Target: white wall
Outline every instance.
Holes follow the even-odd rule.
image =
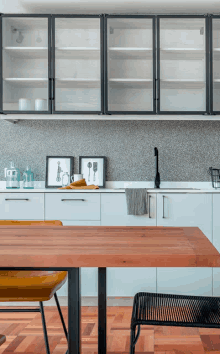
[[[216,14],[220,14],[220,1],[218,0],[155,0],[98,0],[23,0],[0,0],[0,12],[5,13],[71,13],[120,13],[129,14],[142,13],[146,14],[150,13],[187,14],[193,13],[194,14],[204,14],[209,13]]]

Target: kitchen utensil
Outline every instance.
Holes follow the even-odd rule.
[[[92,163],[90,162],[88,162],[87,166],[89,169],[88,182],[90,182],[90,168],[92,167]]]
[[[14,162],[11,162],[10,164],[10,168],[5,168],[6,186],[7,189],[11,189],[15,188],[19,189],[20,187],[20,172],[18,168],[16,168]]]
[[[71,180],[72,182],[75,181],[73,182],[83,179],[83,174],[73,174],[75,175],[71,176]]]
[[[22,111],[26,111],[31,110],[31,100],[26,98],[20,98],[19,101],[19,110]]]
[[[94,173],[93,177],[93,181],[95,181],[96,177],[95,174],[97,171],[98,167],[98,163],[97,162],[93,162],[93,169]]]
[[[27,166],[26,170],[23,174],[23,188],[26,189],[33,189],[34,187],[34,175],[29,166]]]
[[[35,110],[38,111],[43,111],[47,110],[47,101],[46,99],[38,98],[36,99],[35,100]]]

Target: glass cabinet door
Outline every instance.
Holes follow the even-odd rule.
[[[2,18],[2,79],[3,81],[2,86],[3,90],[2,99],[2,107],[4,112],[11,113],[49,113],[49,85],[48,68],[49,64],[48,59],[48,17],[24,17],[16,16],[14,17],[9,15]]]
[[[215,18],[213,19],[212,20],[212,56],[213,60],[212,65],[212,90],[213,94],[212,111],[216,112],[220,112],[220,18]]]
[[[56,113],[63,112],[73,112],[71,113],[86,112],[99,113],[101,110],[101,87],[100,34],[100,17],[57,17],[55,19],[55,62],[54,74],[55,82],[55,105],[54,110]]]
[[[207,106],[206,61],[206,19],[197,17],[193,18],[165,18],[159,18],[159,23],[158,40],[159,44],[158,49],[159,83],[160,87],[159,98],[160,96],[159,105],[159,113],[168,112],[175,112],[179,113],[186,112],[191,113],[206,112]]]
[[[153,18],[117,17],[107,17],[107,106],[108,112],[115,113],[129,113],[133,112],[142,113],[152,113],[155,109],[155,103],[153,95],[153,79],[155,76],[155,70],[153,62],[154,43],[153,38]]]

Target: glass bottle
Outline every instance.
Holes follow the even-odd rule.
[[[20,172],[18,168],[16,168],[14,162],[10,162],[10,168],[5,168],[6,186],[7,189],[11,189],[15,188],[19,189],[20,187]]]
[[[68,172],[65,172],[62,177],[62,187],[64,187],[70,184],[70,177]]]
[[[34,189],[34,175],[29,166],[27,166],[26,170],[23,174],[23,188],[26,189]]]

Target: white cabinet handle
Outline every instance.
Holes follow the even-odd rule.
[[[85,201],[85,199],[61,199],[61,201],[73,201],[71,200],[78,201]]]
[[[30,199],[20,198],[5,198],[5,201],[16,200],[23,200],[27,201]]]
[[[162,218],[165,218],[164,213],[164,204],[165,196],[163,194],[162,198],[163,196],[163,214]]]
[[[149,196],[149,218],[152,218],[150,214],[150,202],[151,196]]]

